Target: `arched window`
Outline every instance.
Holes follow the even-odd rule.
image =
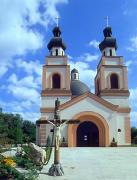
[[[104,50],[104,57],[106,55]]]
[[[110,56],[112,56],[112,49],[110,49]]]
[[[74,79],[76,79],[76,72],[74,75]]]
[[[52,77],[52,87],[56,89],[56,88],[60,88],[60,75],[58,74],[54,74]]]
[[[58,49],[56,49],[56,56],[58,56]]]
[[[110,79],[111,90],[112,89],[118,89],[118,75],[116,74],[111,74]]]

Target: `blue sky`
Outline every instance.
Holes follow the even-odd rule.
[[[103,40],[103,30],[106,25],[105,17],[110,16],[109,24],[112,28],[113,32],[113,36],[117,38],[117,42],[118,46],[117,55],[121,55],[124,56],[124,63],[128,66],[129,76],[130,101],[132,108],[131,118],[132,126],[137,126],[137,75],[136,71],[137,67],[137,25],[136,21],[137,15],[137,0],[100,0],[93,1],[89,0],[35,0],[12,0],[12,4],[10,0],[1,0],[0,13],[0,83],[0,105],[3,109],[4,112],[10,112],[19,113],[26,119],[34,121],[40,117],[39,111],[40,103],[41,79],[41,68],[45,61],[45,56],[48,55],[47,45],[52,35],[52,30],[56,22],[55,18],[57,15],[61,18],[59,23],[62,31],[62,36],[67,46],[66,52],[69,57],[69,61],[71,68],[76,67],[80,73],[80,79],[90,86],[92,92],[94,92],[94,79],[96,72],[96,67],[100,59],[101,54],[97,46],[99,42]]]

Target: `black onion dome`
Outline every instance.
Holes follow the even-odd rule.
[[[74,73],[78,73],[78,70],[74,68],[71,72],[71,74]]]
[[[114,47],[116,50],[117,48],[116,38],[113,38],[112,35],[112,31],[111,27],[106,27],[103,31],[104,35],[104,39],[99,45],[99,47],[101,51],[108,47]]]
[[[52,32],[53,32],[54,37],[60,37],[61,33],[61,31],[59,27],[55,27]]]
[[[104,36],[105,37],[112,37],[112,28],[111,27],[107,27],[103,30]]]
[[[72,80],[70,86],[72,95],[78,96],[83,94],[87,92],[90,92],[90,90],[88,86],[82,82],[78,80]]]
[[[51,39],[47,46],[50,51],[52,48],[53,47],[62,47],[64,51],[66,48],[66,46],[61,37],[61,31],[59,27],[55,27],[52,32],[53,32],[54,37]]]

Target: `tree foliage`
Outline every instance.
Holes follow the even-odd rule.
[[[137,144],[137,128],[136,127],[132,127],[131,130],[131,140],[133,144]]]
[[[4,113],[0,112],[0,144],[14,143],[15,144],[29,142],[35,142],[35,137],[36,131],[35,124],[31,122],[26,120],[24,121],[20,115],[18,114],[14,114]]]
[[[25,142],[29,142],[32,141],[30,142],[35,142],[36,132],[36,125],[33,123],[29,121],[25,120],[26,121],[23,121],[22,129],[24,134],[24,140]]]

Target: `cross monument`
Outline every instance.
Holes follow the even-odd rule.
[[[54,133],[55,137],[54,143],[55,147],[54,152],[54,165],[53,163],[49,170],[48,174],[51,176],[62,176],[64,173],[63,169],[60,162],[60,153],[61,137],[61,132],[65,125],[66,124],[75,124],[79,123],[79,120],[61,120],[60,115],[60,109],[59,111],[60,102],[57,97],[57,101],[56,99],[55,103],[54,120],[47,120],[47,123],[52,125],[54,129]]]

